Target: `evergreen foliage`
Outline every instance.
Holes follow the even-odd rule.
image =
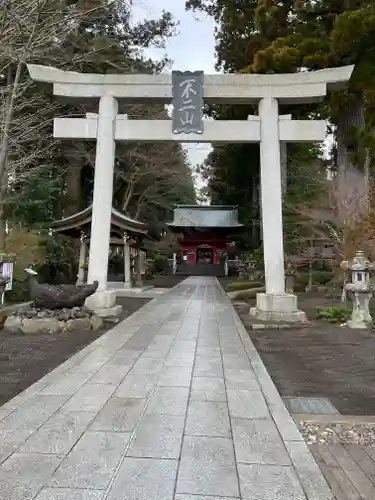
[[[283,108],[279,112],[292,114],[296,118],[304,117],[328,119],[333,126],[334,136],[331,167],[338,172],[338,181],[345,178],[345,174],[349,168],[360,169],[368,178],[371,172],[375,150],[374,121],[374,54],[375,6],[373,2],[361,0],[187,0],[186,9],[201,10],[213,17],[217,25],[215,33],[216,45],[217,69],[227,72],[260,73],[278,73],[308,71],[351,64],[355,64],[355,70],[348,89],[332,94],[320,105]],[[203,170],[208,168],[209,191],[213,200],[225,204],[235,196],[241,204],[246,199],[242,219],[247,225],[246,246],[256,246],[260,242],[250,228],[258,223],[253,221],[259,198],[254,185],[259,187],[259,159],[256,145],[229,145],[215,148]],[[284,197],[284,224],[286,236],[301,242],[305,236],[306,220],[301,219],[295,208],[300,199],[309,206],[324,185],[321,178],[325,168],[320,159],[321,153],[312,146],[288,146],[287,161],[287,191]],[[207,110],[211,115],[221,119],[229,119],[231,113],[224,107],[218,106]],[[242,120],[253,110],[247,108],[243,113]]]

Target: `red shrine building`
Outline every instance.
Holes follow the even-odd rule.
[[[178,205],[174,210],[173,222],[167,224],[169,230],[177,234],[180,248],[177,260],[177,273],[185,275],[215,275],[219,276],[224,274],[225,264],[227,257],[227,246],[233,238],[244,226],[238,222],[238,206],[206,205]]]

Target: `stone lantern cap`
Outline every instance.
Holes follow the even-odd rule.
[[[285,276],[294,276],[296,273],[292,262],[288,262],[286,263],[285,272]]]
[[[352,260],[348,261],[343,261],[340,266],[343,270],[360,271],[371,271],[375,269],[375,263],[370,262],[365,255],[363,251],[357,251],[355,255]]]

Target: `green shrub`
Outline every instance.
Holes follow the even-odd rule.
[[[330,271],[312,271],[312,285],[320,285],[324,286],[331,281],[333,277],[333,273]],[[309,282],[309,272],[303,272],[301,273],[297,273],[296,278],[296,284],[303,286],[307,286]]]
[[[265,288],[263,285],[262,287],[252,288],[253,289],[243,290],[238,292],[235,297],[235,300],[247,300],[252,299],[256,297],[257,293],[263,293],[265,292]]]
[[[264,258],[263,247],[259,247],[261,248],[254,249],[249,255],[250,261],[254,263],[257,269],[263,269],[264,267]]]
[[[226,290],[227,291],[235,291],[246,290],[261,287],[263,286],[263,283],[256,281],[236,281],[227,285]]]
[[[321,307],[317,308],[316,313],[316,318],[326,322],[334,324],[335,323],[344,323],[349,320],[351,316],[352,310],[350,306],[345,304],[335,306],[327,307]]]
[[[16,277],[13,279],[12,290],[5,292],[5,304],[13,303],[26,302],[30,300],[29,287],[28,278],[25,276],[24,278]]]
[[[153,269],[155,273],[161,273],[166,271],[168,267],[168,258],[164,255],[159,254],[155,254],[153,261]]]

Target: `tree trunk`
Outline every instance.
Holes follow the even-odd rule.
[[[14,80],[11,65],[8,67],[7,80],[7,93],[12,89],[12,90],[5,108],[5,112],[3,117],[0,151],[0,251],[5,251],[6,226],[5,213],[5,207],[8,184],[8,171],[7,167],[9,150],[9,136],[11,132],[11,125],[14,114],[14,110],[22,73],[23,63],[19,62],[17,66],[16,74]]]
[[[131,182],[130,187],[128,184],[128,186],[125,193],[122,208],[123,212],[127,213],[128,212],[128,208],[134,192],[135,183]]]
[[[67,174],[66,187],[67,191],[65,207],[64,216],[68,216],[73,215],[80,211],[81,193],[81,173],[82,167],[78,166],[72,166],[68,168]]]
[[[16,73],[14,80],[9,83],[12,85],[12,91],[7,104],[6,107],[1,140],[0,155],[0,186],[3,186],[5,179],[7,182],[7,177],[5,176],[8,153],[9,141],[10,130],[15,108],[17,96],[21,79],[22,72],[23,66],[23,62],[18,62]],[[11,69],[9,69],[7,83],[8,84],[12,76]]]
[[[287,186],[287,143],[282,141],[280,141],[280,152],[281,174],[282,196],[284,197],[286,192]]]
[[[337,156],[336,160],[337,172],[337,180],[339,193],[341,193],[346,196],[350,196],[347,175],[348,171],[351,169],[361,170],[360,166],[353,164],[350,157],[350,153],[347,147],[349,136],[354,126],[362,130],[365,128],[364,103],[364,99],[363,94],[359,95],[350,94],[345,107],[341,110],[337,125],[336,139],[337,141]],[[343,207],[338,207],[339,215],[340,219],[345,218],[345,213],[343,213]]]
[[[365,206],[366,212],[368,212],[370,208],[370,168],[372,160],[372,157],[371,152],[369,148],[366,148],[366,154],[364,168],[365,191]]]
[[[346,171],[350,168],[357,167],[352,164],[347,146],[348,138],[352,128],[356,126],[361,129],[365,128],[364,106],[364,102],[363,95],[358,96],[350,95],[346,103],[345,108],[341,110],[337,125],[337,159],[336,159],[338,174],[341,178],[345,178]]]
[[[0,189],[0,251],[5,253],[6,249],[5,247],[6,231],[5,207],[6,197],[6,189],[2,188],[4,189]]]

